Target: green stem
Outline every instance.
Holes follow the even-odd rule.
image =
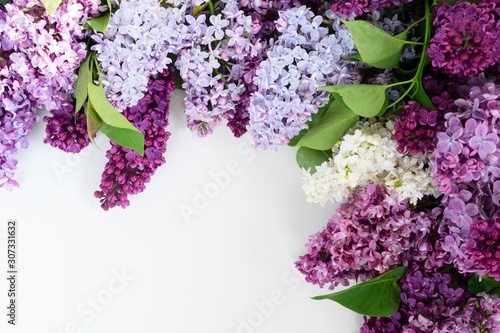
[[[425,14],[424,19],[426,20],[425,24],[425,28],[424,43],[421,57],[418,66],[418,70],[414,78],[415,82],[418,82],[421,86],[421,82],[424,68],[428,56],[427,51],[429,45],[431,34],[431,15],[428,0],[425,0]],[[417,91],[415,91],[411,96],[412,98],[416,95]]]
[[[211,15],[215,15],[215,10],[214,6],[212,2],[212,0],[209,0],[208,4],[210,11]]]
[[[415,84],[414,78],[413,80],[412,78],[410,87],[400,96],[400,98],[388,106],[387,109],[388,109],[392,107],[398,103],[410,92],[412,88]]]
[[[410,25],[405,31],[406,32],[407,32],[416,25],[420,23],[421,22],[426,19],[425,15],[424,17]]]
[[[194,15],[197,16],[209,5],[209,2],[206,2],[205,4],[201,6],[197,13]]]
[[[385,85],[384,87],[388,88],[390,87],[397,86],[405,84],[411,83],[415,82],[414,81],[413,77],[411,80],[404,81],[400,82],[392,83],[394,84]]]
[[[400,41],[404,44],[420,45],[424,46],[425,44],[421,42],[404,41],[403,41]]]

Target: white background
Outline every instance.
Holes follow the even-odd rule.
[[[106,139],[99,140],[102,150],[90,146],[79,155],[70,155],[43,143],[45,125],[40,121],[29,136],[30,148],[20,151],[17,178],[22,187],[11,192],[0,189],[0,332],[53,333],[85,332],[106,333],[170,332],[181,333],[279,333],[329,332],[357,333],[363,321],[361,317],[331,301],[313,301],[309,297],[329,293],[328,289],[308,284],[293,265],[298,256],[305,253],[307,237],[324,227],[335,206],[307,204],[302,188],[302,174],[295,162],[296,149],[287,147],[278,151],[254,152],[246,139],[235,139],[224,124],[219,125],[211,136],[201,139],[187,129],[183,108],[183,93],[175,91],[170,109],[170,139],[167,144],[166,164],[161,166],[143,193],[130,197],[131,205],[126,210],[118,207],[105,213],[92,193],[98,189],[105,163]],[[17,318],[15,327],[7,324],[7,255],[5,235],[9,218],[18,220],[18,250]],[[220,185],[214,181],[214,175],[219,175]],[[182,216],[182,207],[191,211]]]

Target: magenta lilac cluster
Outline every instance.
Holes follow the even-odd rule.
[[[403,3],[409,3],[414,0],[340,0],[334,2],[331,8],[335,13],[343,15],[348,18],[351,15],[360,16],[366,13],[369,13],[389,7],[399,5]]]
[[[425,154],[433,151],[436,147],[436,134],[443,130],[444,117],[437,111],[422,107],[416,102],[410,101],[403,109],[400,117],[395,120],[393,140],[398,141],[398,152],[402,153],[406,151],[416,154]]]
[[[126,109],[122,114],[145,135],[145,144],[144,157],[111,141],[112,148],[105,154],[109,160],[102,175],[100,190],[95,192],[95,197],[100,199],[101,207],[105,210],[118,206],[125,207],[129,205],[128,196],[142,192],[145,188],[145,184],[149,182],[159,166],[165,164],[165,159],[163,155],[166,151],[166,143],[170,135],[165,129],[168,124],[170,94],[175,88],[173,69],[170,65],[163,73],[151,78],[147,86],[148,90],[135,106]]]
[[[438,332],[459,333],[496,332],[500,331],[500,298],[482,292],[472,298],[466,288],[466,278],[457,274],[441,273],[435,270],[428,271],[417,263],[413,263],[411,267],[407,268],[406,274],[397,281],[401,289],[401,302],[398,311],[389,317],[365,317],[365,322],[359,333],[409,333],[420,332],[427,333]]]
[[[470,228],[470,233],[464,249],[464,256],[467,261],[471,263],[474,270],[481,276],[488,275],[496,280],[500,281],[500,217],[497,217],[489,221],[484,220],[480,220],[472,224]]]
[[[436,32],[432,39],[427,53],[432,58],[432,66],[442,68],[446,73],[459,74],[471,77],[485,71],[485,69],[498,63],[500,56],[500,6],[498,0],[484,0],[478,3],[472,3],[465,1],[460,1],[452,6],[445,1],[442,6],[436,6],[434,11]]]
[[[407,201],[397,201],[397,191],[389,192],[383,187],[371,184],[339,207],[334,215],[330,217],[326,229],[310,237],[307,252],[296,264],[297,269],[305,275],[308,282],[321,285],[330,284],[330,289],[334,289],[338,284],[348,285],[350,280],[365,281],[398,266],[405,265],[414,261],[425,262],[426,267],[435,267],[442,264],[430,255],[432,245],[428,235],[436,222],[423,212],[412,212],[409,207]]]
[[[72,95],[77,76],[75,71],[87,54],[86,45],[83,40],[88,34],[81,25],[84,21],[98,15],[98,2],[90,0],[64,0],[53,14],[49,15],[39,0],[16,0],[0,8],[0,116],[2,120],[0,139],[0,186],[5,186],[9,189],[19,185],[13,178],[17,162],[15,158],[18,148],[25,148],[29,145],[25,137],[38,119],[37,111],[44,106],[53,115],[44,119],[48,124],[45,142],[69,152],[77,152],[88,143],[85,132],[81,130],[84,117],[80,116],[75,123]]]

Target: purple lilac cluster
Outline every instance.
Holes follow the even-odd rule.
[[[1,155],[0,166],[0,186],[6,186],[9,190],[19,185],[13,178],[17,163],[15,159],[18,148],[25,148],[29,145],[25,137],[39,118],[36,113],[43,105],[53,116],[43,118],[47,123],[47,138],[43,141],[67,151],[76,152],[88,143],[88,138],[78,129],[84,117],[78,118],[75,126],[74,109],[71,96],[77,78],[75,71],[86,54],[86,45],[82,40],[87,34],[80,25],[86,20],[98,15],[98,4],[91,0],[79,1],[73,0],[63,1],[53,15],[48,15],[39,0],[16,0],[0,8],[0,115],[1,119],[0,148]]]
[[[437,134],[438,141],[431,161],[433,165],[432,175],[435,179],[432,185],[439,185],[442,193],[446,195],[451,192],[451,183],[468,183],[480,181],[485,182],[497,177],[499,170],[497,165],[500,151],[497,147],[500,142],[497,134],[500,128],[496,120],[500,117],[499,109],[500,101],[500,86],[488,81],[481,86],[471,86],[469,98],[455,100],[456,112],[449,112],[444,115],[446,120],[445,131]]]
[[[140,156],[135,152],[111,142],[112,147],[105,156],[109,159],[102,175],[100,190],[95,192],[95,197],[100,199],[101,207],[105,210],[118,206],[125,208],[129,205],[128,195],[140,193],[145,189],[145,184],[149,182],[159,166],[165,163],[163,155],[166,151],[166,143],[171,133],[164,131],[168,123],[170,96],[175,87],[172,67],[167,67],[163,73],[151,78],[147,86],[148,90],[142,99],[134,106],[125,110],[122,114],[145,135],[145,145],[144,156]]]
[[[474,270],[481,276],[487,275],[500,282],[500,217],[497,217],[489,221],[484,220],[480,220],[472,224],[470,228],[470,233],[464,249],[464,256],[468,262],[471,262]],[[496,198],[498,201],[498,192]],[[496,186],[500,185],[499,181]]]
[[[430,255],[432,247],[429,237],[432,228],[437,222],[422,212],[412,212],[406,200],[402,201],[397,201],[397,193],[394,189],[390,194],[384,187],[371,184],[338,208],[335,214],[330,217],[326,228],[309,238],[308,252],[295,263],[297,269],[305,275],[308,282],[322,286],[330,283],[330,289],[334,289],[338,284],[348,285],[350,280],[358,280],[365,281],[398,266],[406,265],[414,261],[425,262],[426,267],[430,268],[442,265],[436,258]]]
[[[434,151],[436,147],[436,134],[444,129],[444,119],[438,111],[432,111],[427,108],[421,106],[416,102],[410,101],[403,108],[401,116],[395,120],[393,140],[398,141],[398,152],[403,153],[406,151],[416,154],[425,154]]]
[[[440,6],[436,6],[434,13],[435,18],[433,23],[436,28],[436,32],[430,42],[428,54],[432,58],[432,66],[443,69],[447,73],[464,75],[470,77],[477,75],[489,67],[498,63],[500,56],[500,6],[498,0],[484,0],[479,3],[472,3],[465,1],[460,1],[452,6],[445,2]]]
[[[445,130],[437,134],[438,141],[430,162],[433,166],[430,176],[434,177],[433,185],[439,185],[439,189],[444,195],[441,201],[441,207],[435,209],[435,216],[441,215],[439,231],[439,246],[449,253],[448,258],[461,272],[476,272],[484,276],[486,267],[490,267],[491,273],[495,275],[497,270],[496,259],[492,259],[490,266],[480,261],[479,256],[492,256],[491,248],[474,243],[474,238],[482,234],[487,239],[496,233],[477,228],[484,227],[484,223],[492,223],[500,214],[500,205],[498,201],[500,194],[500,173],[499,162],[500,154],[498,133],[499,129],[500,86],[488,81],[473,79],[467,87],[469,94],[468,98],[455,100],[455,107],[445,114]],[[491,245],[498,248],[498,241]],[[472,235],[473,225],[475,230]],[[482,220],[490,222],[479,222]]]
[[[411,333],[416,332],[431,333],[435,332],[464,333],[487,332],[499,332],[500,326],[499,318],[500,308],[500,298],[484,293],[480,293],[473,298],[468,291],[458,284],[456,280],[463,282],[464,277],[459,275],[453,275],[426,270],[414,262],[404,275],[397,281],[401,289],[401,302],[398,311],[389,317],[365,317],[365,322],[359,333]]]
[[[333,3],[331,10],[338,14],[348,17],[352,15],[356,16],[360,16],[366,13],[370,13],[379,10],[393,6],[399,5],[403,3],[409,3],[414,0],[340,0]]]
[[[247,128],[250,136],[256,148],[261,150],[270,148],[277,149],[287,143],[303,129],[307,127],[307,121],[311,119],[311,115],[315,113],[329,101],[329,94],[316,88],[329,85],[351,83],[360,83],[360,77],[352,63],[340,60],[354,53],[355,47],[349,31],[332,12],[328,13],[335,33],[329,34],[327,28],[322,26],[323,16],[314,16],[313,12],[304,6],[281,12],[275,28],[281,33],[267,53],[267,59],[261,62],[257,69],[253,82],[259,88],[250,96],[250,121]]]

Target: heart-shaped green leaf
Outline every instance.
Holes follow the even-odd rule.
[[[495,279],[490,277],[486,275],[482,277],[481,281],[479,281],[479,276],[476,272],[470,279],[468,284],[470,292],[474,294],[481,293],[479,292],[484,292],[489,293],[496,288],[500,287],[500,281],[496,281]]]
[[[87,130],[89,137],[93,144],[97,146],[97,145],[94,140],[94,138],[96,134],[102,126],[103,125],[103,121],[102,120],[96,112],[91,103],[88,103],[85,108],[86,119],[87,123]]]
[[[99,32],[104,33],[106,33],[105,32],[110,21],[111,13],[111,5],[110,0],[106,0],[107,6],[107,10],[98,17],[94,19],[84,22],[83,27],[86,29],[93,29]]]
[[[308,126],[308,128],[304,129],[299,132],[299,134],[292,138],[288,144],[288,145],[293,147],[297,145],[300,140],[310,129],[314,127],[325,114],[334,100],[333,94],[329,101],[326,105],[319,109],[317,113],[313,114],[312,113],[311,120],[307,122]]]
[[[363,62],[364,62],[375,67],[384,69],[394,67],[398,65],[402,51],[405,45],[404,41],[407,39],[407,31],[395,36],[392,36],[386,32],[365,21],[357,20],[355,21],[342,21],[350,30],[355,44]]]
[[[87,99],[88,95],[88,83],[92,81],[92,77],[90,69],[90,59],[94,56],[94,52],[91,52],[87,57],[80,65],[78,72],[78,78],[76,82],[75,89],[73,95],[72,95],[75,100],[75,114],[78,113],[81,108]]]
[[[41,0],[42,3],[49,14],[50,15],[52,15],[56,10],[59,6],[61,4],[62,0]]]
[[[339,303],[345,307],[358,313],[364,315],[376,317],[384,317],[392,315],[399,309],[400,301],[400,295],[401,291],[396,281],[405,273],[406,267],[397,267],[371,280],[360,283],[340,292],[322,296],[312,297],[316,300],[329,299]]]
[[[136,128],[120,113],[110,104],[105,95],[102,85],[96,85],[89,81],[88,86],[89,100],[97,115],[102,119],[103,123],[100,131],[107,135],[109,139],[122,146],[132,149],[142,156],[144,155],[144,135]]]
[[[387,107],[387,99],[386,86],[362,84],[343,84],[341,85],[336,85],[318,88],[319,89],[331,92],[340,104],[348,108],[353,112],[363,117],[371,117],[383,114]]]
[[[318,166],[332,157],[332,151],[330,150],[320,151],[322,150],[317,150],[305,147],[300,147],[297,152],[296,159],[298,166],[307,170],[313,175],[316,171],[316,166]]]
[[[359,116],[343,106],[338,101],[334,101],[329,108],[323,117],[319,120],[317,124],[302,137],[297,144],[298,146],[302,146],[322,151],[332,148],[345,133],[350,128],[359,120]]]

